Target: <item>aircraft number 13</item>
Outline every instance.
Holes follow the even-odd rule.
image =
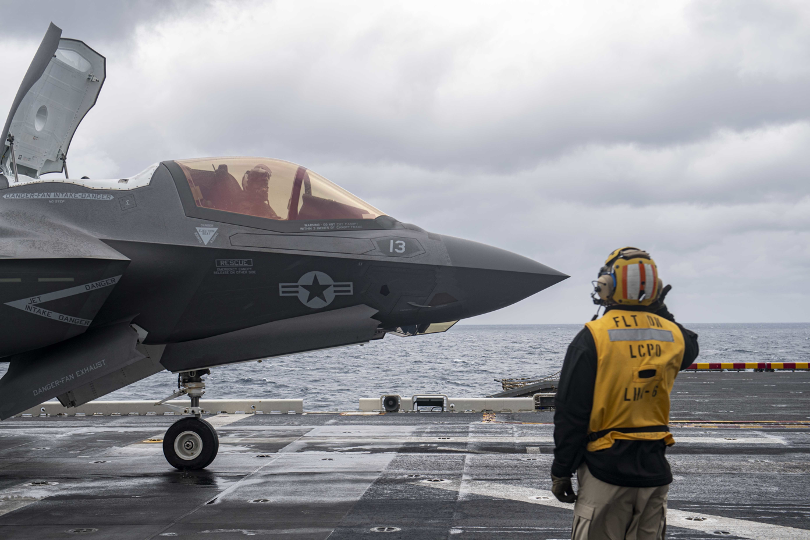
[[[405,253],[406,249],[406,245],[404,241],[400,240],[395,240],[391,239],[389,246],[389,253],[396,253],[401,254]]]
[[[410,257],[424,252],[420,244],[416,239],[399,237],[385,237],[379,238],[374,241],[377,247],[382,254],[389,257]]]

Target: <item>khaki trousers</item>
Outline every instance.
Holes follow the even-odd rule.
[[[583,462],[577,472],[579,487],[578,497],[574,509],[572,540],[663,540],[666,532],[666,505],[669,486],[638,488],[617,486],[603,482],[593,476]]]

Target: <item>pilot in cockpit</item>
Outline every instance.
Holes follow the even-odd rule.
[[[281,219],[270,206],[268,201],[269,187],[269,180],[272,175],[270,168],[263,164],[258,164],[251,169],[245,172],[242,178],[243,198],[239,206],[239,213],[273,219]]]

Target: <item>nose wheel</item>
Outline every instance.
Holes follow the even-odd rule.
[[[164,437],[163,444],[163,452],[168,462],[174,467],[181,470],[197,470],[205,468],[213,461],[217,454],[219,445],[218,437],[214,427],[201,418],[189,417],[180,420],[171,426]]]
[[[219,442],[215,429],[206,421],[201,418],[202,410],[200,406],[200,398],[204,394],[205,384],[201,376],[209,374],[208,370],[181,372],[178,377],[178,391],[155,405],[162,404],[169,400],[182,395],[188,395],[191,400],[191,407],[181,408],[167,403],[166,405],[194,415],[180,420],[173,424],[166,433],[163,440],[163,452],[168,462],[174,467],[181,470],[198,470],[207,467],[215,458],[218,452]]]

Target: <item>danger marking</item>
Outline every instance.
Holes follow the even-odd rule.
[[[59,313],[40,307],[39,304],[101,289],[115,285],[121,279],[120,275],[61,290],[8,302],[5,305],[18,309],[37,316],[69,324],[88,327],[93,320]]]

